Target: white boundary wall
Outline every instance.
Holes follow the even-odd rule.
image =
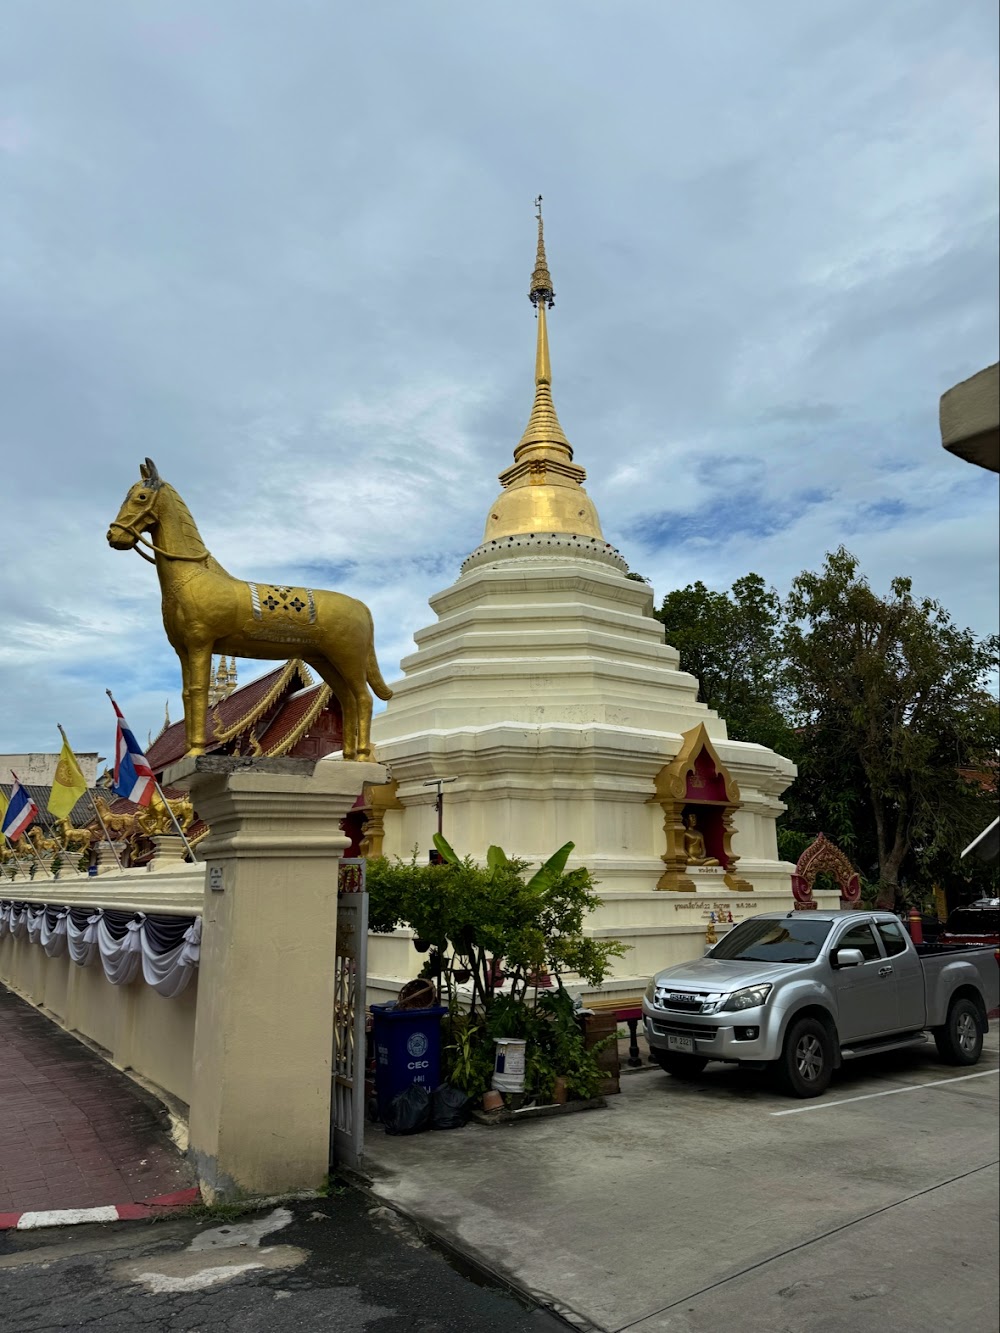
[[[0,939],[0,980],[74,1035],[97,1047],[109,1061],[189,1105],[191,1097],[192,1057],[198,990],[197,972],[181,995],[170,999],[159,996],[140,976],[125,986],[113,986],[98,963],[85,967],[75,964],[66,953],[51,959],[39,943],[31,943],[25,934],[13,939],[6,931]],[[115,871],[96,877],[65,873],[57,880],[40,876],[33,881],[0,880],[0,898],[52,906],[92,907],[166,915],[199,916],[203,910],[205,866],[182,864],[168,871]]]

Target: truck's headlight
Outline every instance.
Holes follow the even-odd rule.
[[[740,989],[734,992],[720,1004],[721,1011],[737,1011],[757,1007],[765,1003],[773,987],[769,982]]]
[[[655,977],[650,980],[645,991],[645,997],[648,1003],[652,1006],[654,1003],[656,986]]]

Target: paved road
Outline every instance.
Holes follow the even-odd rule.
[[[691,1085],[652,1070],[622,1079],[623,1092],[605,1110],[497,1129],[478,1128],[402,1139],[371,1135],[370,1156],[377,1192],[589,1329],[636,1333],[699,1330],[739,1333],[882,1333],[960,1330],[964,1333],[995,1333],[997,1300],[998,1040],[993,1031],[982,1063],[971,1071],[939,1064],[933,1046],[848,1065],[821,1099],[801,1103],[778,1096],[763,1077],[713,1064]]]
[[[351,1189],[335,1198],[275,1208],[234,1222],[180,1220],[0,1233],[0,1333],[52,1333],[83,1328],[105,1331],[148,1329],[160,1333],[309,1333],[318,1329],[343,1333],[564,1333],[565,1326],[543,1311],[526,1307],[501,1290],[475,1285],[425,1244],[413,1228]]]
[[[0,1214],[81,1208],[128,1203],[185,1189],[195,1184],[194,1171],[168,1138],[168,1116],[161,1104],[90,1049],[0,983]]]
[[[530,1296],[520,1305],[502,1290],[474,1285],[387,1209],[354,1192],[223,1226],[193,1219],[0,1234],[0,1333],[52,1333],[63,1329],[276,1330],[393,1333],[536,1333],[564,1326],[538,1305],[560,1311],[582,1329],[629,1333],[940,1333],[995,1333],[997,1292],[998,1040],[993,1032],[982,1064],[970,1072],[938,1064],[932,1047],[847,1067],[822,1099],[798,1103],[776,1096],[764,1079],[715,1065],[687,1086],[653,1070],[626,1077],[606,1110],[498,1129],[477,1127],[403,1140],[370,1133],[370,1158],[379,1194]]]

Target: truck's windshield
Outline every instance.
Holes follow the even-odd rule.
[[[716,959],[761,961],[787,963],[808,963],[815,959],[831,928],[831,922],[811,919],[804,913],[798,913],[793,917],[778,920],[751,918],[740,923],[711,949],[709,956]]]

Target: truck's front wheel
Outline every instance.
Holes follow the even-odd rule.
[[[809,1098],[821,1095],[829,1085],[833,1068],[833,1043],[828,1029],[817,1019],[805,1017],[792,1023],[786,1035],[783,1050],[776,1069],[779,1085],[787,1094],[801,1098]]]
[[[941,1059],[946,1063],[956,1065],[974,1065],[980,1060],[983,1044],[983,1035],[979,1010],[972,1000],[963,997],[954,1000],[950,1006],[945,1025],[934,1030],[935,1043]]]

